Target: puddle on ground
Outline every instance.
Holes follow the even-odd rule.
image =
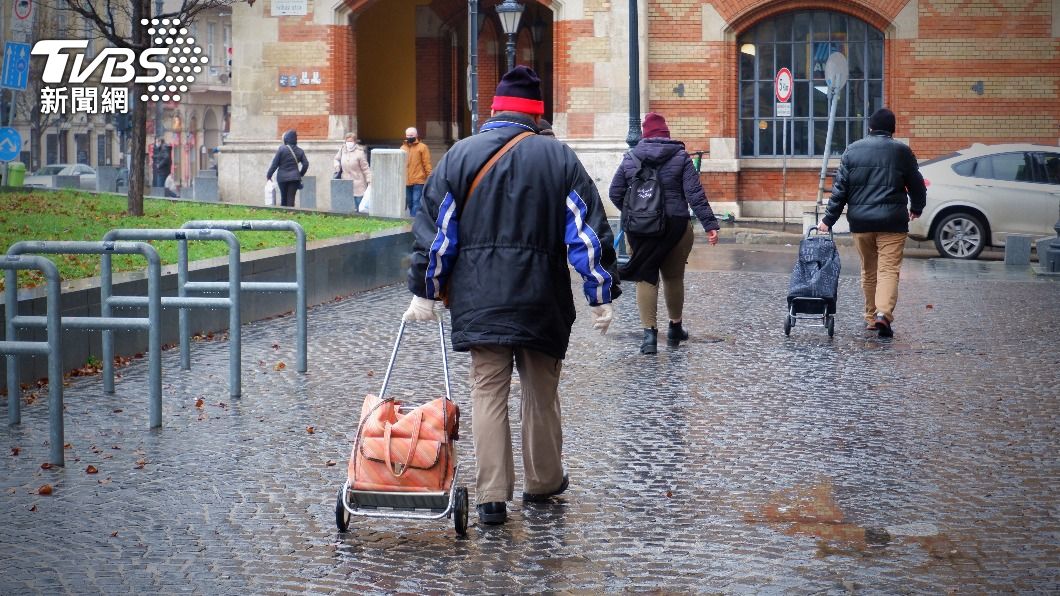
[[[745,522],[785,525],[784,534],[811,536],[817,539],[817,557],[826,557],[831,555],[870,556],[884,550],[880,548],[892,543],[917,544],[931,557],[925,566],[935,564],[962,565],[971,564],[981,568],[981,552],[976,541],[941,534],[937,526],[928,522],[914,522],[884,527],[873,527],[856,524],[848,519],[835,500],[835,489],[831,478],[823,477],[813,484],[799,485],[772,494],[757,512],[744,513]]]

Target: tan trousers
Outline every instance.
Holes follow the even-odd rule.
[[[476,500],[478,504],[508,501],[513,498],[515,481],[513,452],[508,410],[508,400],[514,364],[519,374],[521,389],[520,411],[524,480],[524,492],[539,494],[551,492],[559,487],[563,479],[561,414],[558,390],[562,361],[540,352],[524,348],[505,346],[484,346],[471,348],[471,366],[470,375],[472,406],[472,432],[477,465]]]
[[[861,272],[862,284],[865,300],[865,318],[868,323],[873,323],[877,313],[881,313],[890,321],[894,320],[893,312],[898,298],[899,275],[904,253],[904,247],[907,237],[907,233],[894,233],[873,232],[852,234],[861,259]]]
[[[660,282],[663,288],[664,298],[670,320],[677,321],[682,319],[684,296],[684,288],[683,283],[686,263],[694,242],[694,234],[691,220],[686,232],[660,265]],[[658,295],[660,287],[644,282],[636,282],[636,299],[641,322],[643,328],[657,328]]]

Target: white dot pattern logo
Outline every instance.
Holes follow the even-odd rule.
[[[140,19],[141,26],[150,26],[147,30],[148,35],[152,37],[155,46],[165,49],[168,55],[163,60],[169,65],[164,77],[165,84],[160,83],[146,86],[147,93],[141,95],[140,99],[145,102],[150,101],[179,102],[182,96],[177,94],[188,92],[188,85],[196,81],[192,72],[199,73],[203,70],[197,63],[208,64],[208,58],[202,55],[202,48],[195,45],[195,39],[189,35],[189,30],[182,26],[178,19]]]

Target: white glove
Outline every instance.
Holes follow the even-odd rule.
[[[606,334],[613,317],[613,308],[611,303],[596,306],[592,306],[591,310],[593,318],[593,328],[599,331],[602,335]]]
[[[403,321],[425,321],[436,320],[435,307],[436,302],[419,296],[414,296],[408,309],[404,314],[402,318]]]

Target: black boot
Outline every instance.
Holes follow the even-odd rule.
[[[686,341],[689,337],[688,333],[682,328],[682,323],[680,322],[675,323],[671,321],[668,328],[667,338],[669,347],[677,347],[681,341]]]
[[[657,354],[657,336],[658,332],[656,328],[644,328],[644,338],[642,342],[640,350],[642,354]]]

